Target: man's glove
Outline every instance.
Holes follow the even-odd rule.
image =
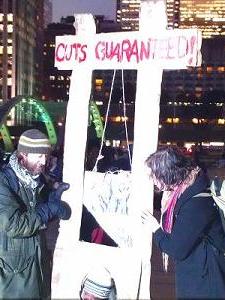
[[[71,214],[71,209],[69,205],[65,202],[61,200],[62,193],[69,188],[69,184],[65,183],[60,183],[51,193],[50,191],[49,197],[47,202],[38,204],[36,210],[42,220],[45,224],[50,220],[55,217],[59,217],[60,219],[67,220],[70,218]]]

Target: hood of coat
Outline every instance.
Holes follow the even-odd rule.
[[[202,170],[196,178],[195,182],[185,190],[178,200],[176,205],[175,208],[175,213],[177,213],[182,205],[184,205],[190,199],[194,196],[198,194],[203,192],[207,192],[207,189],[209,186],[210,181],[208,177]]]

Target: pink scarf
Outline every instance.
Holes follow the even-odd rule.
[[[183,185],[180,185],[172,192],[168,201],[169,204],[166,213],[165,222],[163,226],[164,230],[169,233],[171,233],[173,224],[174,210],[177,200],[180,196],[183,191]]]
[[[163,225],[164,230],[169,233],[171,233],[173,224],[174,213],[174,209],[177,201],[180,196],[184,191],[186,188],[193,184],[197,176],[200,169],[197,167],[191,171],[187,179],[183,183],[178,186],[171,192],[170,193],[168,198],[166,202],[167,203],[166,207],[163,208],[162,213],[162,215],[164,211],[166,211],[166,215],[164,224]]]

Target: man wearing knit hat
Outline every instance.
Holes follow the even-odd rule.
[[[115,300],[117,299],[115,283],[109,271],[103,266],[97,265],[99,266],[92,267],[91,271],[87,273],[81,284],[80,299],[83,300],[95,300],[102,299]]]
[[[41,195],[44,188],[43,184],[39,178],[45,166],[47,157],[51,147],[48,138],[40,131],[36,129],[32,129],[24,132],[20,137],[17,149],[11,156],[9,162],[0,172],[0,271],[0,298],[23,299],[23,298],[38,299],[42,298],[45,293],[43,289],[43,273],[41,263],[41,256],[40,233],[49,221],[55,218],[69,219],[71,212],[69,206],[61,200],[62,193],[70,187],[65,183],[61,183],[46,196],[42,199]]]

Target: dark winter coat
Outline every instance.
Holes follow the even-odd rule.
[[[0,175],[0,298],[22,299],[27,298],[31,298],[36,299],[42,297],[42,278],[40,250],[40,239],[39,230],[42,226],[40,217],[36,214],[35,207],[38,200],[39,189],[33,190],[20,181],[16,193],[12,187],[13,182],[18,184],[18,180],[13,170],[10,179],[1,170]]]
[[[225,235],[222,228],[220,216],[213,200],[211,196],[198,195],[206,190],[208,183],[207,175],[200,174],[193,185],[186,189],[177,201],[174,212],[174,223],[171,234],[166,233],[161,229],[157,230],[154,235],[154,240],[160,249],[174,259],[175,263],[176,289],[176,295],[178,299],[225,299]]]

